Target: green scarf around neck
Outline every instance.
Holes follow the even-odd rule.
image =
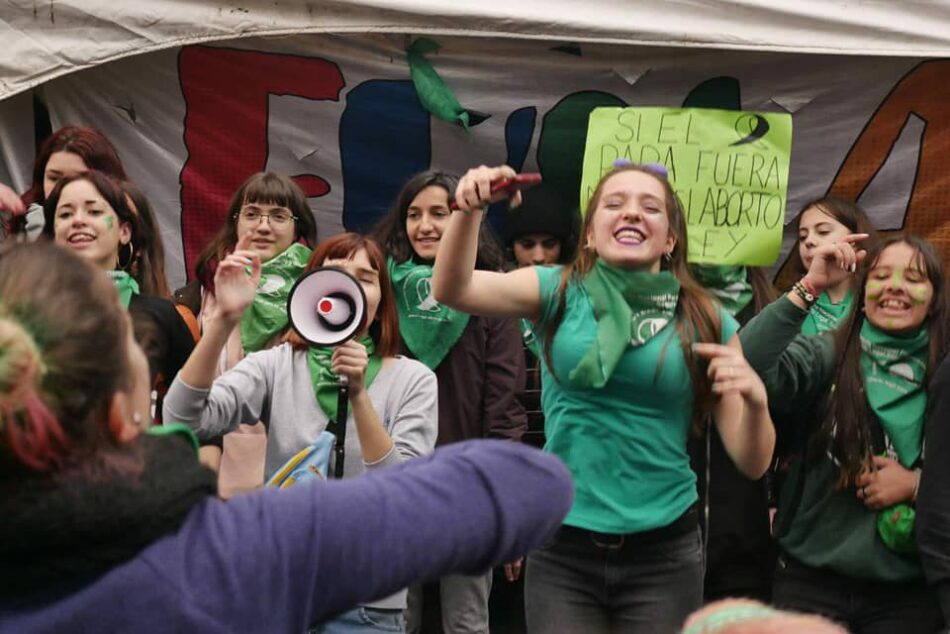
[[[675,319],[675,311],[679,296],[680,283],[672,273],[662,271],[657,273],[627,270],[611,266],[598,259],[590,272],[584,277],[583,284],[589,296],[598,325],[595,342],[568,376],[571,383],[579,387],[601,388],[606,384],[628,346],[637,347],[645,344]]]
[[[336,421],[337,414],[339,377],[331,371],[331,359],[334,348],[323,346],[309,348],[307,352],[307,360],[315,395],[322,410],[327,414],[329,421]],[[369,358],[364,381],[364,389],[368,389],[382,366],[382,358],[375,355],[375,344],[371,337],[365,336],[357,341],[366,348]]]
[[[306,246],[295,243],[274,258],[261,265],[261,277],[256,295],[251,305],[245,310],[240,323],[240,331],[242,346],[246,352],[254,352],[262,349],[288,325],[287,300],[291,289],[299,276],[303,273],[312,251]]]
[[[124,308],[128,309],[132,296],[140,294],[140,289],[136,280],[125,271],[119,270],[111,270],[106,273],[112,280],[115,286],[119,296],[120,302]]]
[[[440,304],[433,298],[431,284],[432,266],[415,263],[411,259],[398,264],[390,257],[387,261],[390,276],[395,293],[398,313],[400,334],[413,356],[432,370],[436,369],[460,338],[469,321],[469,315]]]
[[[753,291],[752,286],[748,279],[748,271],[747,267],[725,265],[721,266],[713,265],[696,264],[690,266],[690,272],[699,283],[716,298],[726,311],[735,316],[745,308],[753,298]]]
[[[926,373],[929,354],[929,331],[923,326],[913,333],[899,335],[883,332],[865,320],[860,331],[861,349],[860,362],[867,400],[897,453],[900,463],[908,469],[920,458],[927,398],[924,381]]]
[[[811,336],[835,329],[850,313],[853,303],[853,297],[850,289],[840,303],[833,304],[827,292],[822,292],[816,302],[810,309],[801,328],[801,333]]]

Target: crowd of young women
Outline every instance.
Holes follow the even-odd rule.
[[[508,258],[488,228],[484,210],[502,198],[490,185],[515,174],[509,167],[476,167],[460,177],[425,171],[408,181],[371,237],[348,233],[320,239],[304,194],[286,176],[254,174],[235,192],[220,232],[202,252],[193,281],[172,302],[161,270],[161,241],[146,199],[127,180],[116,153],[99,133],[74,127],[57,132],[38,155],[34,186],[21,202],[0,189],[14,235],[40,235],[66,249],[20,244],[0,257],[0,267],[33,273],[35,253],[68,266],[71,252],[91,265],[74,274],[91,278],[96,268],[103,276],[82,293],[65,292],[71,311],[103,313],[105,333],[85,334],[92,318],[63,327],[82,347],[48,335],[64,316],[37,304],[62,281],[4,286],[0,304],[9,351],[2,365],[3,486],[35,492],[67,490],[66,474],[117,473],[107,482],[125,492],[156,485],[156,463],[178,470],[175,487],[148,494],[183,501],[173,508],[118,498],[157,523],[135,523],[114,549],[91,545],[59,563],[57,557],[78,542],[48,528],[50,543],[29,548],[2,547],[14,570],[41,561],[25,587],[17,588],[8,574],[2,606],[16,606],[17,619],[49,629],[69,614],[70,600],[84,609],[122,580],[166,557],[160,567],[169,575],[186,575],[189,564],[208,573],[190,580],[195,607],[179,610],[191,620],[204,608],[218,619],[232,588],[236,614],[259,599],[234,583],[269,562],[286,575],[305,551],[282,536],[287,521],[330,532],[284,501],[294,495],[301,508],[316,509],[318,494],[240,495],[227,504],[212,503],[216,480],[195,459],[187,439],[219,471],[217,483],[223,494],[256,488],[336,420],[339,377],[345,377],[351,395],[346,413],[344,480],[366,473],[336,499],[347,508],[381,504],[380,517],[341,515],[356,540],[378,534],[382,541],[363,551],[333,543],[357,559],[354,569],[370,575],[392,563],[386,582],[363,576],[363,587],[320,611],[311,571],[281,598],[262,584],[288,578],[264,575],[252,584],[296,631],[510,631],[489,618],[492,572],[474,561],[504,563],[508,581],[517,580],[524,565],[524,610],[528,633],[675,632],[706,601],[733,595],[826,616],[855,632],[935,632],[943,625],[950,585],[950,462],[945,456],[948,316],[943,263],[926,240],[902,234],[878,238],[861,208],[826,196],[805,206],[795,219],[799,239],[778,294],[761,268],[689,265],[685,214],[662,165],[619,164],[601,179],[582,218],[550,188],[513,195],[506,231]],[[472,455],[457,449],[445,461],[425,461],[436,447],[470,439],[530,440],[567,465],[574,487],[573,503],[558,530],[533,539],[516,530],[489,553],[472,530],[452,533],[434,547],[426,577],[393,544],[406,539],[405,553],[424,549],[441,526],[457,527],[469,494],[476,500],[498,482],[497,474],[477,485],[446,474]],[[296,279],[319,266],[348,271],[368,300],[365,328],[346,344],[312,347],[287,323],[286,296]],[[549,462],[538,462],[546,476],[520,474],[495,495],[512,496],[537,521],[548,496],[530,486],[557,479]],[[224,541],[211,554],[180,551],[159,538],[174,533]],[[121,359],[90,376],[83,345],[112,346]],[[5,498],[17,528],[32,528],[36,501],[22,495]],[[416,536],[394,526],[418,510],[406,492],[429,487]],[[89,533],[128,527],[127,515],[85,526]],[[490,444],[501,467],[518,442]],[[151,419],[164,420],[165,435],[141,435]],[[198,580],[217,579],[213,599],[202,598]],[[433,571],[454,573],[428,589],[410,581],[431,580]],[[460,548],[452,565],[437,564],[440,554]],[[80,489],[92,496],[100,482],[94,476]],[[470,538],[478,557],[461,554]]]

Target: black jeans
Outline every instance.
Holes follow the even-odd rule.
[[[809,567],[783,553],[779,559],[773,586],[773,602],[777,607],[824,616],[844,625],[854,634],[932,634],[941,630],[943,619],[935,594],[924,582],[894,583],[874,582],[850,578],[833,572]]]
[[[530,556],[526,570],[525,598],[528,634],[662,634],[679,632],[685,618],[702,604],[703,553],[697,518],[694,511],[677,521],[684,529],[658,539],[638,539],[638,535],[604,535],[564,526],[551,543]]]

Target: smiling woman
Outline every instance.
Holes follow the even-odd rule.
[[[928,243],[914,236],[893,235],[866,252],[859,249],[863,234],[852,234],[814,249],[808,274],[787,295],[767,307],[742,330],[741,337],[750,361],[765,381],[774,415],[784,433],[782,461],[790,465],[781,492],[775,526],[782,553],[774,584],[773,601],[783,607],[830,616],[855,632],[887,631],[936,632],[941,616],[935,597],[925,584],[914,536],[914,516],[919,478],[924,459],[924,419],[930,396],[926,387],[947,346],[947,294],[942,262]],[[856,268],[855,307],[834,335],[798,336],[801,323],[815,306],[817,293],[849,279]],[[927,460],[946,461],[946,456],[931,455],[928,444]]]
[[[428,171],[414,176],[403,187],[390,210],[373,233],[384,247],[398,308],[401,339],[408,353],[434,371],[438,379],[439,426],[438,445],[445,445],[467,439],[492,437],[520,439],[526,428],[526,418],[518,397],[524,386],[524,362],[517,323],[512,319],[471,315],[437,302],[432,291],[432,263],[443,246],[443,236],[452,216],[451,205],[457,179],[444,173]],[[413,634],[423,627],[423,621],[438,621],[439,608],[445,632],[484,631],[489,630],[488,599],[491,586],[491,572],[473,577],[456,576],[439,581],[440,602],[422,605],[422,588],[412,588],[407,630]],[[476,268],[497,271],[503,267],[502,252],[485,221],[479,225],[475,261]]]
[[[764,388],[743,358],[733,318],[715,304],[688,272],[685,223],[682,207],[665,174],[646,166],[628,165],[604,174],[591,198],[581,233],[583,244],[572,263],[562,267],[534,266],[503,273],[474,270],[475,230],[492,198],[491,183],[515,175],[508,166],[471,169],[461,180],[455,195],[462,213],[454,214],[443,235],[432,282],[436,298],[455,308],[479,314],[515,316],[530,320],[541,336],[543,400],[547,450],[561,457],[571,470],[577,490],[574,505],[555,541],[528,559],[525,602],[529,632],[609,632],[619,622],[647,622],[652,632],[675,632],[702,600],[703,555],[696,508],[697,492],[685,447],[689,430],[710,413],[731,457],[746,477],[759,478],[768,466],[774,439]],[[609,585],[614,591],[604,598],[602,589]]]
[[[94,170],[60,178],[49,193],[44,204],[45,222],[42,233],[60,245],[72,251],[108,275],[114,282],[121,301],[131,314],[136,339],[145,351],[148,358],[153,385],[162,377],[169,381],[176,374],[193,348],[194,340],[171,301],[142,292],[140,281],[130,273],[135,263],[147,263],[135,257],[142,247],[141,218],[132,211],[129,197],[119,184],[103,173]],[[136,273],[151,278],[149,269],[139,266]]]
[[[233,367],[247,354],[276,345],[287,328],[286,300],[293,283],[302,272],[317,240],[316,223],[304,193],[288,176],[271,172],[262,172],[250,176],[234,193],[229,204],[224,224],[199,254],[196,265],[196,279],[174,292],[175,300],[194,314],[202,333],[217,311],[214,278],[218,263],[234,250],[241,236],[248,236],[248,249],[256,254],[263,262],[261,285],[254,300],[230,335],[218,358],[217,373],[222,373]],[[207,445],[202,448],[202,460],[219,472],[219,492],[224,497],[255,488],[263,483],[265,444],[264,428],[260,425],[243,425],[225,438],[206,439]]]

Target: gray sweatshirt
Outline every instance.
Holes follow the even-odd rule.
[[[288,343],[274,348],[251,354],[215,380],[209,390],[192,388],[176,377],[164,400],[163,421],[184,423],[193,429],[200,439],[211,439],[233,430],[240,424],[252,424],[259,420],[269,429],[264,479],[268,478],[286,461],[312,442],[326,429],[328,418],[318,404],[314,391],[305,351],[294,351]],[[384,365],[367,391],[374,408],[394,444],[393,450],[381,460],[369,465],[363,462],[356,425],[351,414],[347,422],[344,477],[359,475],[365,471],[398,463],[433,451],[438,431],[437,383],[434,373],[419,362],[398,356]]]
[[[269,477],[292,456],[314,441],[327,426],[328,418],[318,404],[314,391],[305,351],[295,351],[288,343],[249,355],[231,369],[216,378],[210,389],[196,389],[175,378],[164,400],[163,421],[186,423],[202,439],[214,438],[234,429],[240,424],[264,423],[268,430],[265,479]],[[438,433],[437,381],[434,373],[420,362],[404,357],[396,357],[382,367],[367,391],[374,408],[394,444],[393,449],[381,460],[368,465],[363,461],[358,435],[352,414],[348,417],[345,447],[344,478],[356,476],[367,470],[393,465],[433,451]],[[405,607],[405,590],[369,605],[375,607],[400,609]]]

